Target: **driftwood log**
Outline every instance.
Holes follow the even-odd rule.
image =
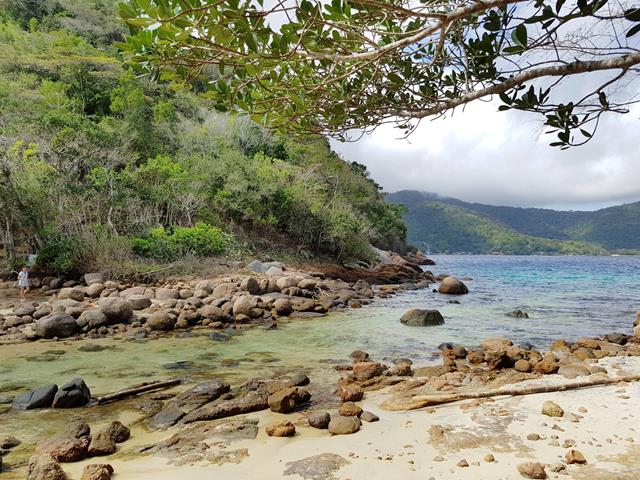
[[[144,383],[132,386],[125,389],[98,397],[96,399],[96,404],[102,404],[136,395],[147,392],[172,387],[181,383],[181,379],[171,379],[171,380],[151,382]]]
[[[569,383],[557,385],[536,385],[518,388],[500,389],[481,392],[466,392],[447,394],[443,394],[421,395],[413,397],[409,402],[403,404],[402,408],[394,408],[393,402],[385,402],[384,407],[390,410],[412,410],[437,405],[451,403],[463,400],[487,398],[501,396],[518,396],[534,394],[558,392],[593,387],[609,385],[625,382],[631,382],[640,381],[640,375],[631,375],[619,377]]]

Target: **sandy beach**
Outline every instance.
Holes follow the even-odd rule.
[[[407,412],[388,412],[379,407],[389,394],[384,391],[369,393],[359,405],[381,417],[379,422],[365,423],[359,433],[332,437],[327,431],[310,428],[302,414],[283,415],[264,412],[246,415],[247,419],[257,420],[259,430],[255,439],[229,441],[211,436],[206,442],[217,461],[177,466],[159,454],[132,458],[133,452],[143,445],[170,436],[172,431],[135,435],[107,460],[114,468],[117,478],[132,480],[154,480],[218,478],[243,479],[380,479],[513,479],[524,478],[518,473],[517,465],[526,462],[541,462],[550,478],[630,480],[640,478],[640,432],[638,428],[640,382],[564,392],[468,401]],[[640,373],[640,357],[605,358],[598,362],[614,376]],[[264,425],[284,418],[295,419],[297,434],[291,438],[269,438],[264,432]],[[547,400],[555,401],[566,412],[563,418],[553,418],[541,414],[541,405]],[[587,465],[565,465],[565,453],[572,448],[580,451],[587,460]],[[63,466],[72,479],[79,479],[84,465],[95,463],[96,458]],[[571,382],[557,374],[520,384],[555,384]],[[485,459],[490,453],[496,459],[490,463]],[[464,459],[469,467],[457,466]]]

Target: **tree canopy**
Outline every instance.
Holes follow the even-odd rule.
[[[515,109],[538,113],[557,138],[550,144],[563,148],[584,143],[592,137],[604,112],[627,113],[631,104],[637,101],[637,82],[640,62],[640,7],[623,0],[580,0],[576,2],[533,0],[130,0],[120,4],[120,13],[132,33],[121,47],[143,72],[198,89],[214,101],[219,110],[237,109],[250,113],[255,120],[280,130],[310,132],[342,136],[353,129],[367,129],[393,121],[409,133],[421,119],[440,116],[472,102],[499,96],[500,110]],[[561,85],[566,78],[589,72],[590,78],[570,87]]]

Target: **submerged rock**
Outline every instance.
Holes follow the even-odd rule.
[[[432,326],[443,325],[445,322],[441,314],[438,310],[429,310],[413,309],[406,312],[400,319],[401,323],[408,326]]]
[[[26,392],[15,397],[13,401],[12,407],[17,410],[29,410],[39,408],[48,408],[52,406],[58,388],[56,384],[51,384]]]
[[[52,404],[53,408],[74,408],[86,405],[91,400],[91,392],[82,378],[77,378],[65,384],[57,391]]]

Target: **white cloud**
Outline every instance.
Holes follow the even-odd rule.
[[[499,205],[532,206],[573,209],[590,209],[621,203],[640,200],[639,108],[626,115],[611,114],[603,118],[597,136],[584,146],[563,151],[548,146],[555,136],[542,133],[540,116],[518,111],[497,112],[497,103],[475,103],[447,118],[423,122],[408,139],[401,139],[401,131],[390,126],[383,126],[355,143],[332,142],[333,147],[348,160],[366,164],[374,179],[390,192],[405,189],[428,191],[465,200]]]

